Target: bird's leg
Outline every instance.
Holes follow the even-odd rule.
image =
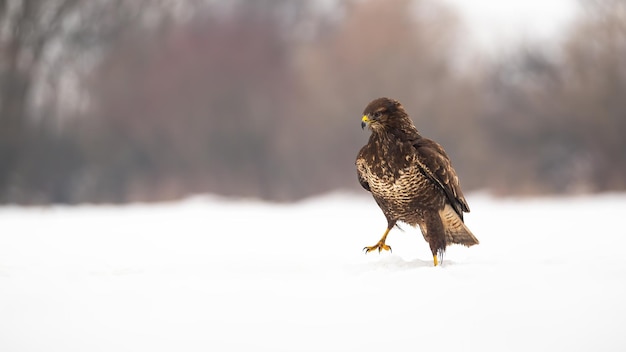
[[[433,262],[435,267],[439,265],[443,262],[444,250],[436,250],[438,251],[433,251]]]
[[[391,247],[385,244],[385,241],[388,234],[392,227],[393,226],[389,226],[386,230],[379,242],[373,246],[369,247],[367,246],[362,249],[367,253],[368,253],[376,249],[378,249],[379,253],[383,250],[387,250],[391,251]]]

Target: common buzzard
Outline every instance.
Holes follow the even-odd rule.
[[[435,267],[449,244],[461,244],[468,247],[480,243],[463,222],[463,213],[470,211],[460,187],[458,178],[444,149],[437,143],[420,135],[400,102],[387,98],[378,98],[369,103],[363,113],[361,127],[369,126],[371,133],[368,143],[360,150],[356,160],[358,179],[363,188],[370,192],[386,217],[388,224],[387,228],[379,242],[373,246],[363,248],[366,253],[376,250],[392,250],[385,242],[390,230],[400,221],[413,226],[419,225],[425,240],[429,243]]]

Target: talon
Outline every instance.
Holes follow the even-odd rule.
[[[380,253],[380,249],[376,244],[375,246],[369,247],[367,246],[363,248],[363,250],[366,254],[378,248]]]
[[[388,227],[383,236],[378,243],[373,246],[369,247],[367,246],[362,249],[367,253],[368,253],[376,249],[378,249],[379,253],[383,250],[387,250],[391,252],[391,247],[385,244],[385,241],[388,234],[391,228],[389,227]]]
[[[364,250],[366,254],[377,249],[378,249],[379,254],[382,250],[387,250],[391,252],[391,247],[383,243],[380,242],[375,245],[370,247],[367,246],[363,248],[363,252]]]

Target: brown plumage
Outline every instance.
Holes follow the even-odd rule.
[[[387,219],[388,226],[380,241],[376,245],[363,248],[366,252],[392,249],[384,243],[388,234],[398,221],[404,222],[412,226],[419,226],[425,239],[429,244],[433,256],[434,266],[438,265],[438,256],[442,256],[448,244],[461,244],[467,247],[480,243],[463,222],[463,213],[470,211],[460,187],[458,178],[444,149],[437,143],[421,136],[401,104],[395,100],[387,98],[378,98],[369,103],[363,112],[362,127],[368,126],[372,133],[367,144],[360,151],[356,160],[358,179],[363,188],[370,191]]]

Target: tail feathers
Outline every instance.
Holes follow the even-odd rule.
[[[445,208],[439,211],[440,217],[444,227],[446,238],[446,242],[449,244],[460,244],[469,247],[473,245],[480,244],[478,240],[464,223],[463,221],[452,207],[452,206],[446,203]]]

